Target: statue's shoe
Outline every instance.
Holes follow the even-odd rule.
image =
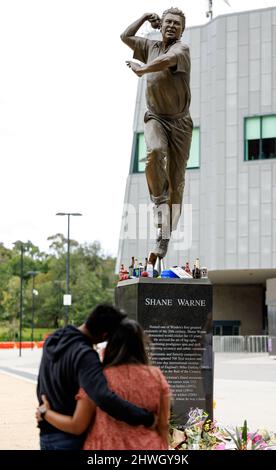
[[[157,241],[155,246],[153,250],[157,257],[161,258],[161,259],[165,257],[167,253],[168,249],[169,241],[171,240],[167,239],[163,239],[163,238],[159,241]]]
[[[160,276],[162,272],[165,268],[164,267],[164,262],[162,257],[156,255],[156,253],[152,252],[150,252],[148,256],[148,258],[149,262],[153,264],[154,269],[153,274],[154,272],[154,277],[156,277]]]
[[[170,240],[170,236],[171,234],[169,230],[166,231],[164,228],[159,228],[158,231],[155,246],[153,250],[150,253],[148,257],[149,258],[149,262],[154,266],[156,262],[157,258],[161,258],[161,259],[165,257],[167,253]]]

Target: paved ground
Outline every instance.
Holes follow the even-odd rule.
[[[272,431],[276,431],[276,415],[275,408],[276,386],[276,360],[266,354],[227,354],[217,353],[215,356],[215,387],[214,394],[216,403],[215,414],[216,419],[225,425],[240,425],[246,418],[250,429],[254,430],[264,427]]]
[[[0,449],[17,450],[34,450],[39,449],[39,436],[34,415],[37,404],[36,395],[36,382],[38,367],[41,355],[41,350],[22,350],[22,356],[18,357],[18,350],[0,350]]]
[[[215,418],[224,425],[241,425],[246,418],[249,426],[253,430],[262,427],[276,431],[275,399],[276,395],[276,360],[265,354],[228,354],[216,353],[215,358]],[[22,350],[22,357],[18,357],[18,351],[12,350],[6,351],[0,350],[0,449],[38,449],[38,434],[34,417],[34,412],[36,404],[35,387],[38,367],[41,355],[41,350]]]
[[[36,403],[35,390],[35,384],[0,373],[0,449],[13,450],[32,450],[39,449],[38,432],[34,416]]]

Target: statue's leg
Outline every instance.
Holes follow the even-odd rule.
[[[167,135],[165,130],[160,122],[154,119],[149,119],[145,124],[145,138],[147,149],[147,159],[145,171],[149,191],[152,202],[157,206],[161,204],[168,203],[169,199],[168,188],[168,178],[166,169],[167,165],[168,141]]]
[[[169,186],[169,203],[171,214],[171,225],[172,231],[177,229],[178,222],[181,214],[183,196],[185,181],[185,173],[190,150],[192,135],[192,124],[190,118],[174,121],[171,130],[169,142],[169,155],[167,168],[168,172]]]
[[[147,153],[146,176],[151,199],[155,206],[154,209],[155,224],[158,228],[156,243],[154,248],[149,257],[150,261],[154,264],[158,257],[162,258],[166,255],[171,232],[170,226],[169,193],[168,191],[169,187],[167,167],[168,143],[168,137],[165,129],[160,122],[154,119],[150,119],[145,124],[145,137],[147,148]]]

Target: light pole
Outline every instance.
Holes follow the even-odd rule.
[[[210,20],[214,19],[213,18],[213,0],[208,0],[208,8],[209,8],[207,12],[206,13],[206,17],[211,19]],[[226,3],[230,8],[231,6],[228,0],[223,0],[225,4]]]
[[[21,357],[22,343],[22,336],[23,316],[23,261],[24,251],[24,247],[23,243],[21,243],[20,252],[21,250],[20,263],[20,316],[19,335],[19,357]]]
[[[18,241],[13,243],[16,248],[20,243],[20,301],[19,322],[19,357],[21,357],[22,345],[22,337],[23,317],[23,279],[24,275],[23,271],[24,267],[24,245],[25,245],[22,241]]]
[[[35,307],[34,296],[37,295],[37,294],[35,290],[35,277],[38,273],[39,275],[39,271],[30,271],[26,274],[32,276],[32,312],[31,331],[31,336],[32,348],[33,350],[34,332],[34,317]]]
[[[80,213],[76,213],[60,212],[55,214],[58,216],[67,216],[67,247],[66,268],[66,298],[64,298],[65,312],[65,326],[67,326],[69,319],[69,305],[71,305],[71,297],[69,293],[70,291],[70,216],[82,216],[82,214]]]

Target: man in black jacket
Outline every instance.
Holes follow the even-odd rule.
[[[102,366],[96,351],[92,349],[92,345],[109,339],[126,315],[109,305],[102,304],[95,308],[87,319],[85,323],[78,328],[70,325],[53,333],[45,342],[39,371],[37,389],[37,396],[40,404],[42,403],[41,396],[46,395],[52,409],[63,414],[73,415],[76,404],[75,396],[81,386],[91,399],[103,410],[116,419],[124,421],[131,425],[140,425],[151,426],[154,421],[154,415],[150,412],[140,408],[120,398],[108,388],[107,383],[102,371]],[[62,432],[50,425],[45,419],[39,422],[40,432],[40,445],[42,450],[63,450],[80,449],[85,436],[76,436]]]

